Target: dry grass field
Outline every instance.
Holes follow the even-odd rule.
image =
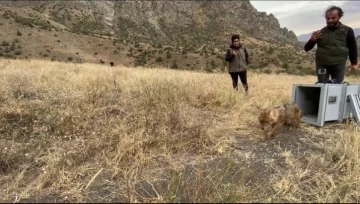
[[[263,107],[276,106],[290,101],[292,83],[316,83],[315,76],[292,76],[284,74],[259,74],[250,70],[248,75],[249,95],[245,96],[243,90],[233,91],[230,76],[226,73],[206,73],[153,68],[133,68],[88,64],[78,64],[32,60],[0,60],[0,97],[0,202],[7,202],[359,202],[360,190],[359,132],[356,124],[326,123],[322,129],[302,123],[299,129],[290,126],[281,128],[275,138],[266,141],[257,121],[258,106]],[[347,77],[346,82],[355,83],[355,78]]]

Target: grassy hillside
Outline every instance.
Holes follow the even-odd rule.
[[[250,70],[249,77],[250,94],[245,98],[242,90],[238,92],[232,90],[230,76],[225,73],[212,74],[156,68],[151,69],[104,66],[86,63],[80,64],[53,62],[34,60],[1,60],[0,65],[1,74],[0,97],[0,151],[0,201],[7,202],[203,202],[357,202],[360,195],[359,133],[355,124],[327,124],[320,129],[302,123],[300,130],[292,127],[283,127],[273,140],[264,140],[264,134],[257,122],[258,107],[273,107],[289,101],[293,83],[312,83],[316,81],[314,76],[291,76],[283,74],[260,74]],[[357,78],[348,76],[347,81],[354,83]]]
[[[225,69],[225,52],[229,45],[221,45],[212,43],[206,44],[196,44],[189,46],[185,46],[181,42],[176,46],[172,46],[153,44],[148,41],[144,42],[125,40],[120,40],[120,38],[90,34],[70,30],[58,23],[50,19],[45,15],[29,8],[25,9],[11,8],[0,8],[0,35],[1,39],[0,44],[0,58],[19,59],[41,59],[55,61],[82,63],[90,63],[107,64],[111,61],[124,66],[130,66],[163,67],[186,70],[203,70],[209,72],[223,72]],[[246,35],[242,35],[242,42],[246,45],[250,55],[251,68],[258,69],[263,72],[269,73],[274,72],[283,72],[300,75],[312,73],[314,68],[312,55],[286,44],[279,45],[266,42]],[[179,33],[180,31],[173,31],[172,32]]]

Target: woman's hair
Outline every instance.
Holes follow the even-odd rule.
[[[239,39],[240,41],[240,36],[238,34],[234,34],[234,36],[233,34],[231,38],[232,42],[236,39]]]

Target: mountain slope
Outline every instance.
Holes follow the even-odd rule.
[[[5,1],[1,3],[5,6],[10,6],[18,8],[31,8],[49,17],[49,19],[64,25],[70,30],[77,32],[109,34],[125,39],[131,38],[133,40],[138,39],[151,41],[153,43],[165,43],[169,44],[180,43],[208,43],[215,40],[228,41],[228,36],[234,33],[241,33],[273,42],[296,43],[296,35],[285,28],[280,28],[279,22],[272,14],[268,15],[264,12],[259,12],[253,7],[249,1],[137,1],[132,1]]]
[[[299,66],[311,66],[312,60],[310,55],[302,52],[294,33],[285,28],[281,28],[276,18],[263,12],[259,12],[247,1],[226,1],[222,2],[214,1],[1,1],[0,34],[5,42],[1,52],[4,57],[29,58],[47,58],[52,60],[82,62],[106,62],[113,61],[118,64],[141,66],[161,66],[186,69],[224,70],[225,63],[224,55],[232,34],[238,32],[241,36],[241,41],[247,46],[251,59],[251,67],[260,68],[275,66],[290,67],[285,70],[294,69]]]

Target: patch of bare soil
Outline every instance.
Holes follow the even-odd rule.
[[[283,172],[287,170],[288,165],[286,164],[285,159],[282,155],[285,152],[291,152],[291,154],[295,159],[299,160],[311,154],[325,154],[324,150],[317,146],[317,140],[326,139],[319,137],[311,137],[305,130],[289,127],[285,127],[278,132],[278,133],[275,137],[268,140],[262,139],[251,139],[247,136],[240,136],[237,138],[237,142],[233,147],[242,153],[237,155],[247,155],[251,159],[245,159],[246,156],[238,156],[247,163],[245,164],[251,171],[248,183],[253,184],[268,183],[270,178],[275,175],[281,176]]]

